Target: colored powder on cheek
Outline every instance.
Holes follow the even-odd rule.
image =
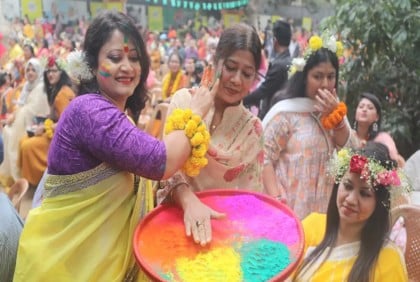
[[[180,258],[175,262],[177,273],[181,281],[187,282],[208,281],[226,281],[237,282],[243,281],[243,279],[240,267],[240,256],[232,247],[226,247],[224,248],[217,248],[197,255],[194,259]]]
[[[100,67],[98,72],[99,72],[100,75],[105,78],[111,76],[110,69],[110,65],[107,63],[102,63]]]
[[[286,245],[280,243],[262,239],[254,242],[244,243],[239,250],[242,258],[241,265],[244,281],[255,282],[263,282],[269,280],[282,271],[291,263],[290,253]]]

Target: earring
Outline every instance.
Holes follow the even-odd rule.
[[[372,125],[372,130],[373,132],[377,132],[378,130],[378,123],[376,122],[375,121]]]

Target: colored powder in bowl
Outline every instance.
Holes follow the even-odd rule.
[[[251,238],[257,239],[264,238],[274,241],[282,242],[289,246],[295,244],[299,241],[299,235],[296,220],[285,212],[279,212],[278,207],[272,206],[261,200],[253,195],[237,195],[239,196],[219,197],[213,197],[202,200],[216,210],[227,214],[227,218],[241,233],[246,234]]]
[[[240,255],[232,247],[225,247],[221,248],[218,248],[198,254],[194,259],[182,258],[177,259],[175,263],[176,269],[176,274],[180,279],[171,280],[174,281],[195,282],[200,281],[223,281],[238,282],[243,281],[240,264]]]
[[[255,282],[264,282],[274,277],[286,268],[290,263],[290,253],[286,245],[276,242],[271,241],[264,239],[242,244],[239,250],[242,258],[241,265],[244,281]]]

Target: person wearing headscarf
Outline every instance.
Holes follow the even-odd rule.
[[[47,116],[50,110],[46,93],[45,93],[43,81],[43,68],[39,60],[35,58],[31,58],[27,63],[25,67],[25,82],[20,96],[17,102],[17,107],[14,113],[9,116],[3,129],[4,155],[4,159],[0,166],[0,179],[3,184],[7,186],[10,185],[20,177],[17,164],[19,143],[20,139],[25,136],[27,128],[33,124],[33,121],[36,116]]]
[[[63,112],[75,95],[71,87],[72,83],[67,73],[57,61],[55,57],[50,56],[44,74],[44,85],[51,111],[49,115],[49,119],[35,128],[33,137],[25,137],[20,141],[19,158],[19,167],[22,175],[33,187],[37,186],[47,166],[47,159],[48,151],[51,141],[56,123]]]

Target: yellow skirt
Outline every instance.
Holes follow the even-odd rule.
[[[134,178],[132,174],[115,170],[104,163],[88,171],[72,175],[61,176],[53,175],[48,176],[45,187],[44,200],[41,206],[30,212],[20,239],[14,281],[126,281],[130,278],[146,281],[141,274],[137,277],[126,274],[136,272],[132,242],[134,230],[140,218],[146,214],[153,206],[153,199],[152,182],[141,179],[137,193],[133,189]]]

